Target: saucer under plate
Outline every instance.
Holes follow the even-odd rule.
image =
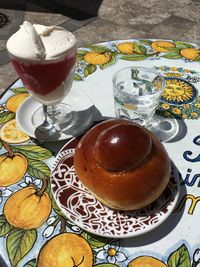
[[[73,138],[61,149],[56,158],[55,163],[52,169],[51,178],[51,186],[54,197],[57,204],[67,218],[83,229],[93,234],[105,237],[116,238],[124,238],[141,235],[159,226],[173,211],[178,199],[180,187],[179,184],[179,178],[178,171],[172,163],[172,169],[170,182],[160,198],[159,198],[150,205],[142,209],[135,211],[130,211],[124,212],[111,209],[105,206],[97,200],[95,198],[83,185],[78,179],[74,168],[73,161],[74,152],[79,140],[78,138]]]
[[[75,126],[72,131],[61,132],[57,139],[58,140],[63,140],[71,138],[83,132],[90,127],[92,123],[95,119],[96,113],[96,109],[91,99],[85,94],[78,92],[74,91],[70,91],[70,93],[63,99],[62,103],[70,105],[77,114],[77,121]],[[30,136],[36,138],[35,133],[35,126],[32,119],[33,114],[42,107],[42,104],[38,102],[32,97],[30,96],[21,104],[17,111],[16,116],[17,123],[21,129],[23,131]],[[42,124],[44,119],[43,114],[39,118],[38,125]]]

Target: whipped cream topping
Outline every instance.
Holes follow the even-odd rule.
[[[7,42],[7,49],[11,55],[22,59],[33,60],[49,60],[60,57],[75,46],[76,42],[74,35],[68,31],[61,27],[57,26],[47,26],[36,24],[32,25],[29,21],[25,21],[18,31],[11,36]]]

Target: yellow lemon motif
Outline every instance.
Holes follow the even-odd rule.
[[[0,156],[0,186],[8,186],[16,183],[23,178],[27,170],[28,164],[26,157],[19,153],[17,153],[12,156],[14,157],[9,157],[9,156],[5,154]]]
[[[97,52],[93,51],[89,51],[91,52],[86,53],[84,57],[84,60],[89,63],[91,64],[98,65],[104,64],[110,61],[111,57],[109,53],[108,52],[102,53]]]
[[[196,102],[195,107],[200,108],[200,103],[197,103]]]
[[[178,115],[181,115],[182,112],[181,111],[179,108],[173,108],[172,112],[173,110],[173,114],[174,113]]]
[[[188,69],[184,69],[185,74],[186,73],[190,73],[190,70]]]
[[[8,110],[14,112],[16,112],[18,108],[21,104],[29,95],[28,93],[18,93],[12,96],[7,100],[5,105]]]
[[[135,53],[134,48],[134,43],[132,42],[124,42],[126,43],[121,43],[117,45],[117,49],[122,53],[127,54],[133,54]]]
[[[194,112],[191,112],[191,116],[194,118],[198,118],[198,113]]]
[[[0,132],[0,136],[1,140],[11,144],[14,144],[26,142],[31,138],[17,127],[16,119],[13,119],[7,122],[1,127]]]
[[[175,46],[175,44],[171,42],[165,41],[155,41],[153,42],[152,42],[151,46],[155,51],[162,52],[167,52],[170,50],[167,48],[174,48]]]
[[[167,265],[160,260],[156,258],[149,256],[142,256],[138,257],[132,260],[128,265],[128,267],[167,267]]]
[[[166,110],[170,108],[170,105],[165,103],[164,103],[161,105],[162,107],[163,108]]]
[[[199,50],[195,48],[183,48],[185,49],[181,49],[180,54],[187,59],[191,60],[195,60],[199,55],[200,57],[200,50]]]
[[[37,228],[43,224],[49,216],[51,211],[51,201],[47,193],[43,193],[42,195],[37,195],[37,192],[33,185],[24,188],[16,192],[8,198],[4,206],[4,214],[8,222],[14,227],[25,230],[33,229]]]
[[[190,107],[190,105],[188,104],[184,104],[183,106],[185,109],[189,109]]]
[[[45,243],[40,252],[38,258],[37,267],[72,267],[76,266],[81,267],[93,267],[93,257],[92,250],[87,241],[82,237],[72,233],[64,233],[54,237],[46,243]]]
[[[176,71],[179,70],[175,67],[171,67],[170,70],[172,71]]]

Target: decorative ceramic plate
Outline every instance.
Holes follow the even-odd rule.
[[[92,123],[95,119],[96,114],[95,107],[91,99],[87,95],[87,94],[74,91],[71,91],[65,98],[62,102],[67,104],[73,107],[76,112],[77,120],[74,129],[70,133],[66,132],[62,132],[58,139],[59,140],[63,140],[67,139],[72,138],[75,131],[79,134],[85,131]],[[33,122],[32,117],[35,112],[40,109],[42,105],[38,102],[32,97],[30,97],[22,103],[17,111],[16,116],[17,123],[24,132],[30,136],[35,138],[35,126]],[[37,121],[37,125],[41,125],[44,119],[41,108],[41,113]],[[26,114],[26,116],[23,115]]]
[[[76,146],[78,143],[78,138],[74,138],[67,143],[59,152],[56,159],[51,176],[51,185],[54,196],[57,203],[68,219],[72,221],[84,230],[97,235],[114,238],[124,238],[143,234],[153,229],[161,224],[172,212],[176,204],[179,193],[179,177],[176,168],[172,165],[171,179],[167,187],[161,197],[145,208],[135,211],[120,212],[109,208],[105,206],[94,198],[92,194],[87,190],[79,180],[76,174],[73,163],[73,158]]]

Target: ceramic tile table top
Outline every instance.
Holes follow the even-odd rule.
[[[156,113],[164,119],[170,119],[174,121],[177,127],[176,134],[162,141],[172,161],[172,167],[171,183],[163,196],[152,205],[135,213],[125,214],[113,212],[96,203],[77,179],[73,165],[73,155],[77,143],[76,139],[62,140],[59,144],[40,144],[31,134],[30,136],[18,129],[16,125],[16,112],[19,105],[23,106],[30,99],[26,89],[20,80],[15,81],[1,98],[0,107],[0,218],[0,254],[7,266],[33,267],[38,266],[60,267],[65,266],[131,267],[145,266],[194,267],[200,265],[200,234],[199,225],[200,203],[200,102],[200,50],[198,45],[192,43],[167,40],[132,40],[110,41],[79,48],[77,54],[77,63],[72,90],[74,94],[82,94],[90,98],[94,104],[98,119],[114,117],[114,106],[112,92],[112,75],[121,68],[134,65],[155,68],[165,76],[166,86]],[[23,118],[26,133],[28,111],[24,111]],[[56,145],[62,150],[56,150]]]

